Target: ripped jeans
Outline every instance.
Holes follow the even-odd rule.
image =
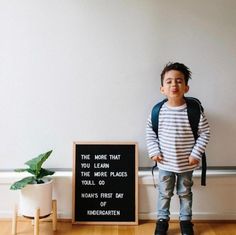
[[[158,219],[165,219],[169,220],[170,210],[169,212],[171,198],[173,194],[176,182],[176,190],[178,197],[179,195],[180,207],[180,212],[179,219],[182,221],[187,220],[191,220],[192,218],[192,193],[191,188],[193,184],[192,177],[193,171],[186,172],[182,173],[176,173],[163,170],[159,169],[159,182],[158,186],[159,190],[158,205]]]

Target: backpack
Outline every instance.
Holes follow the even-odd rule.
[[[200,120],[200,116],[201,114],[204,110],[199,100],[195,98],[191,97],[184,97],[185,100],[187,105],[187,113],[189,121],[195,141],[197,140],[198,136],[198,125]],[[151,119],[153,131],[156,133],[157,139],[158,137],[158,133],[159,113],[161,108],[164,103],[167,102],[167,99],[164,99],[153,107],[151,114]],[[201,185],[205,186],[206,184],[206,168],[207,170],[206,156],[205,151],[202,155],[202,168],[201,181]],[[152,168],[152,176],[154,170],[157,165],[156,161],[155,164]]]

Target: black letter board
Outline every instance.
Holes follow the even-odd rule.
[[[73,216],[72,223],[91,224],[128,224],[133,225],[138,224],[138,177],[137,154],[137,143],[100,143],[88,142],[90,143],[75,142],[74,147],[73,185]]]

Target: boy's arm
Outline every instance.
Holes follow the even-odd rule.
[[[150,115],[147,122],[146,131],[146,139],[148,154],[151,159],[155,161],[159,161],[163,160],[160,158],[162,158],[160,153],[159,142],[155,132],[153,131],[151,119],[151,115]]]
[[[190,157],[194,158],[200,161],[201,159],[202,154],[204,153],[207,145],[209,141],[210,135],[210,130],[208,122],[204,114],[205,113],[202,113],[200,119],[198,129],[198,133],[199,137],[198,137],[194,146],[192,150],[191,155]]]

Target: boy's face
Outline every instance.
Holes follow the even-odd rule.
[[[175,70],[170,70],[164,74],[163,84],[160,89],[162,94],[166,96],[169,99],[182,99],[185,93],[187,93],[189,89],[189,86],[185,84],[184,74],[179,71]]]

